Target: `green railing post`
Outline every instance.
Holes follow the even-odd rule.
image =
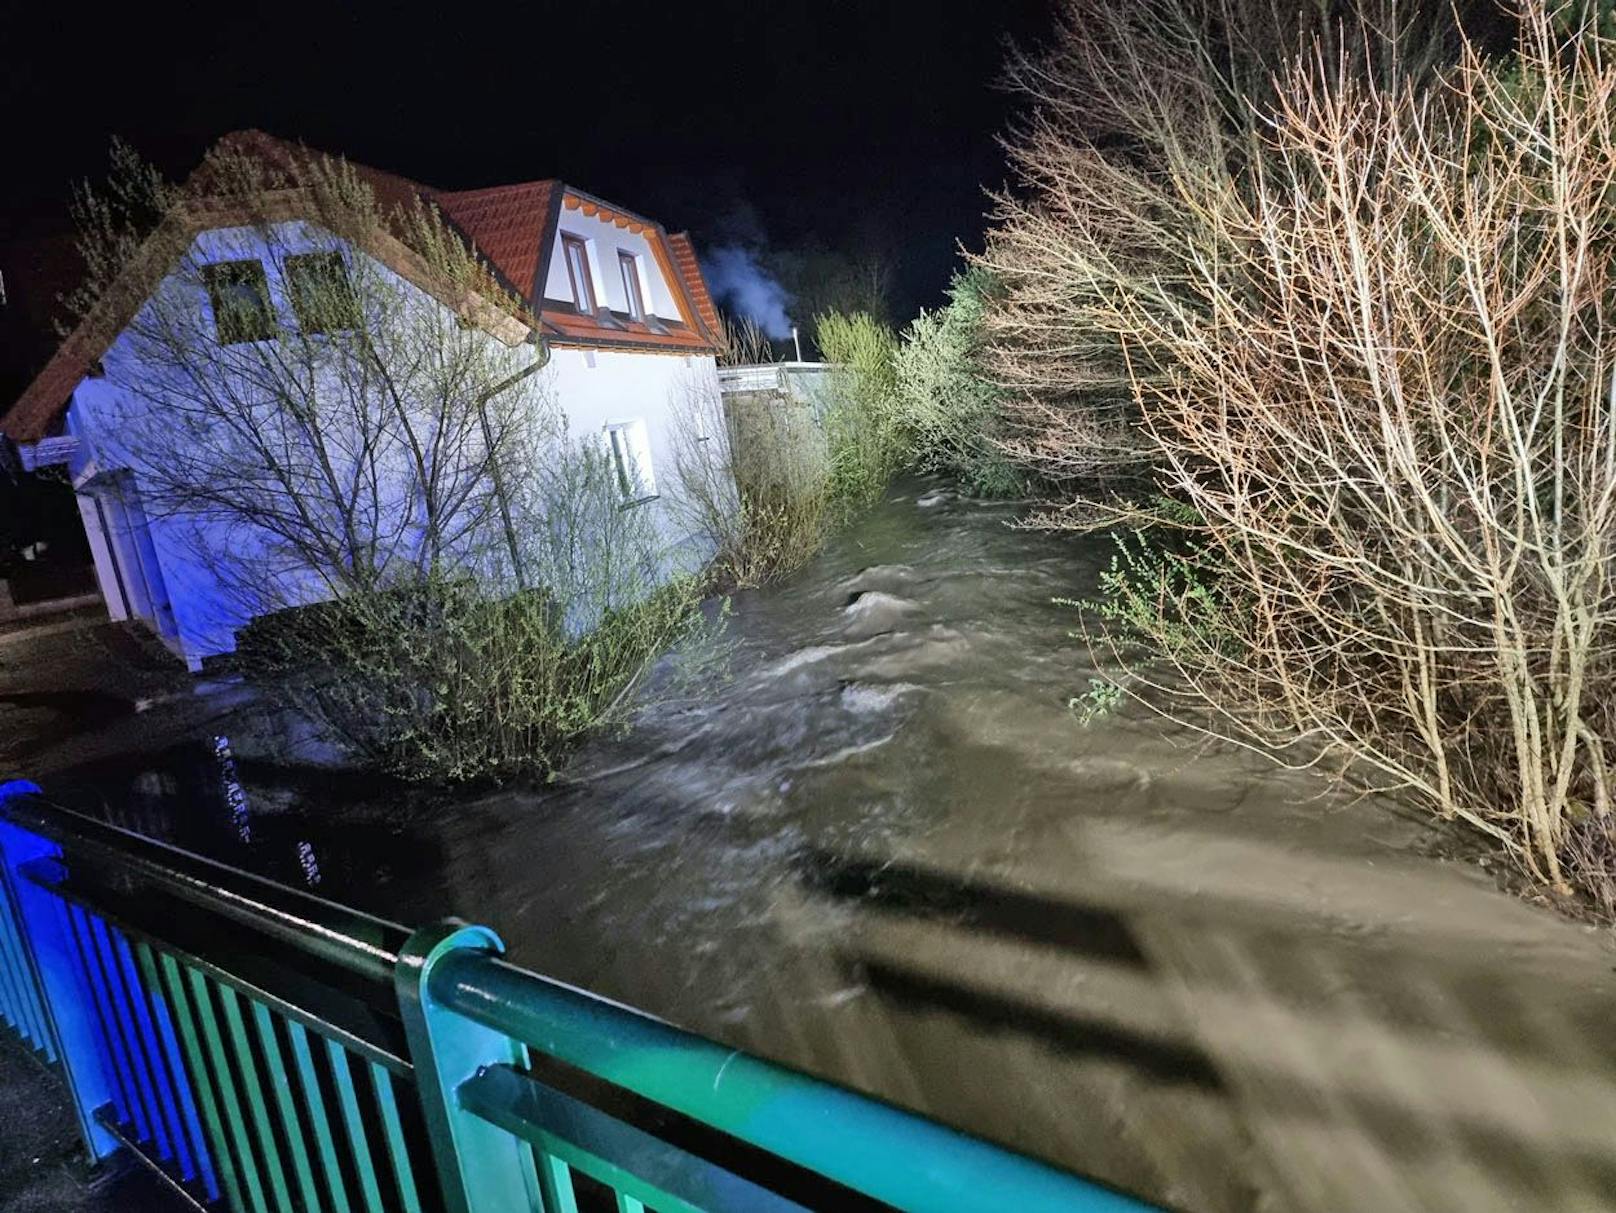
[[[445,956],[469,951],[502,954],[503,943],[491,929],[449,921],[415,931],[400,951],[394,979],[422,1110],[448,1213],[508,1213],[512,1210],[543,1210],[544,1206],[531,1148],[523,1141],[460,1107],[458,1087],[479,1073],[495,1065],[527,1066],[526,1048],[502,1032],[478,1024],[435,1003],[428,989],[432,971]]]

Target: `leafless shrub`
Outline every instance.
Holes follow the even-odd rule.
[[[757,322],[749,316],[735,317],[719,313],[719,335],[721,343],[718,353],[719,365],[728,367],[766,364],[775,360],[772,344]]]
[[[753,588],[801,567],[822,545],[829,525],[824,439],[807,406],[780,398],[773,392],[741,393],[729,410],[717,391],[705,383],[690,383],[677,403],[674,415],[674,476],[680,488],[674,499],[685,530],[705,537],[714,554],[708,572],[721,587]]]
[[[1186,171],[1174,187],[1194,218],[1194,237],[1178,248],[1170,293],[1156,282],[1085,302],[1084,325],[1117,337],[1160,481],[1192,521],[1178,553],[1123,561],[1111,575],[1112,640],[1142,640],[1167,668],[1118,649],[1151,699],[1214,730],[1304,763],[1337,758],[1362,778],[1406,791],[1493,838],[1536,876],[1562,889],[1583,875],[1596,893],[1608,880],[1611,792],[1608,746],[1616,731],[1616,243],[1612,165],[1616,163],[1616,44],[1536,0],[1523,7],[1519,50],[1508,66],[1486,62],[1471,44],[1434,86],[1362,72],[1339,56],[1304,54],[1275,81],[1270,123],[1250,126],[1259,142],[1236,174]]]
[[[1017,189],[998,194],[986,248],[975,260],[1001,287],[985,317],[984,367],[1002,386],[1008,453],[1062,495],[1099,479],[1124,486],[1149,480],[1156,451],[1139,426],[1134,385],[1173,374],[1170,355],[1116,316],[1121,308],[1170,316],[1201,306],[1185,271],[1200,260],[1219,257],[1219,212],[1242,201],[1247,176],[1265,153],[1265,120],[1274,98],[1273,70],[1302,47],[1314,47],[1326,61],[1350,63],[1353,72],[1387,80],[1424,76],[1452,55],[1457,38],[1448,6],[1330,0],[1303,6],[1271,0],[1066,0],[1058,9],[1058,28],[1045,49],[1011,53],[1006,83],[1023,98],[1027,110],[1004,142]]]

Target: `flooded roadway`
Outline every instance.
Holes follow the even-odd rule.
[[[45,776],[47,791],[193,848],[412,924],[447,913],[496,925],[518,961],[732,1043],[854,1085],[1171,1205],[1195,1210],[1543,1210],[1616,1208],[1616,1034],[1609,1030],[1616,960],[1607,936],[1509,897],[1445,835],[1384,803],[1340,799],[1317,781],[1233,752],[1208,753],[1138,709],[1081,727],[1066,706],[1094,674],[1060,598],[1092,594],[1106,544],[1011,530],[1015,507],[973,504],[925,484],[906,486],[787,584],[735,598],[727,678],[650,708],[633,734],[593,742],[553,789],[447,796],[249,760],[208,738],[163,754],[89,764]]]

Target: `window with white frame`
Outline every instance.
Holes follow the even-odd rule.
[[[626,310],[632,320],[644,320],[645,308],[641,288],[638,258],[632,253],[620,250],[617,255],[626,299]]]
[[[622,501],[628,505],[657,497],[647,427],[643,420],[608,423],[603,430],[612,473]]]
[[[580,314],[594,315],[596,311],[596,297],[590,271],[588,250],[584,239],[569,233],[563,233],[561,237],[566,266],[576,309]]]

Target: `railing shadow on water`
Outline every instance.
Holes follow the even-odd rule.
[[[1233,1117],[1267,1132],[1276,1148],[1316,1138],[1326,1153],[1357,1145],[1386,1163],[1378,1191],[1355,1208],[1465,1207],[1423,1204],[1417,1184],[1432,1173],[1452,1180],[1456,1168],[1479,1186],[1539,1196],[1537,1207],[1580,1207],[1583,1193],[1616,1191],[1616,1164],[1603,1140],[1616,1097],[1603,1001],[1583,997],[1583,1007],[1540,996],[1535,1003],[1500,980],[1493,955],[1466,956],[1440,936],[1424,941],[1429,954],[1404,957],[1355,948],[1332,950],[1318,932],[1291,936],[1204,892],[1180,903],[1160,896],[1132,909],[1037,891],[943,868],[808,848],[797,857],[800,885],[810,896],[858,908],[868,921],[895,924],[902,931],[872,949],[880,935],[842,941],[849,973],[883,1003],[947,1014],[981,1034],[1019,1037],[1065,1057],[1113,1062],[1175,1094],[1192,1089],[1226,1102]],[[957,944],[966,940],[979,949],[997,942],[1044,953],[1016,970],[1044,981],[1079,968],[1092,980],[1112,979],[1107,998],[1039,1000],[1023,989],[977,981],[959,967]],[[1392,1005],[1318,997],[1318,988],[1351,991],[1364,964],[1373,964],[1402,1000]],[[1316,1198],[1315,1161],[1292,1157],[1290,1181]],[[1163,947],[1162,926],[1177,919],[1195,925],[1172,949]],[[1165,1017],[1140,1014],[1149,993],[1180,1010]],[[913,948],[919,927],[933,928],[938,938],[928,952]],[[1299,1207],[1345,1207],[1327,1198],[1293,1201]],[[1370,1193],[1365,1175],[1348,1164],[1349,1182]],[[1464,1008],[1486,1008],[1489,1019],[1473,1020]],[[1119,1004],[1135,1014],[1122,1023]]]
[[[579,1209],[686,1211],[889,1208],[921,1210],[1122,1210],[1148,1207],[1099,1185],[905,1111],[684,1031],[659,1019],[509,965],[492,930],[449,921],[413,931],[56,806],[27,782],[0,784],[0,1022],[66,1084],[90,1160],[127,1150],[156,1172],[191,1206],[247,1213],[323,1210],[571,1213]]]
[[[811,848],[798,857],[802,884],[812,894],[855,903],[875,915],[956,925],[978,938],[996,937],[1053,948],[1075,958],[1147,973],[1151,964],[1123,914],[1101,907],[967,878],[913,864],[836,855]],[[883,999],[944,1009],[981,1028],[1003,1030],[1034,1038],[1059,1051],[1115,1060],[1160,1082],[1220,1090],[1224,1084],[1210,1058],[1191,1040],[1165,1040],[1071,1010],[1058,1010],[962,982],[956,977],[866,957],[857,960],[857,975]]]

